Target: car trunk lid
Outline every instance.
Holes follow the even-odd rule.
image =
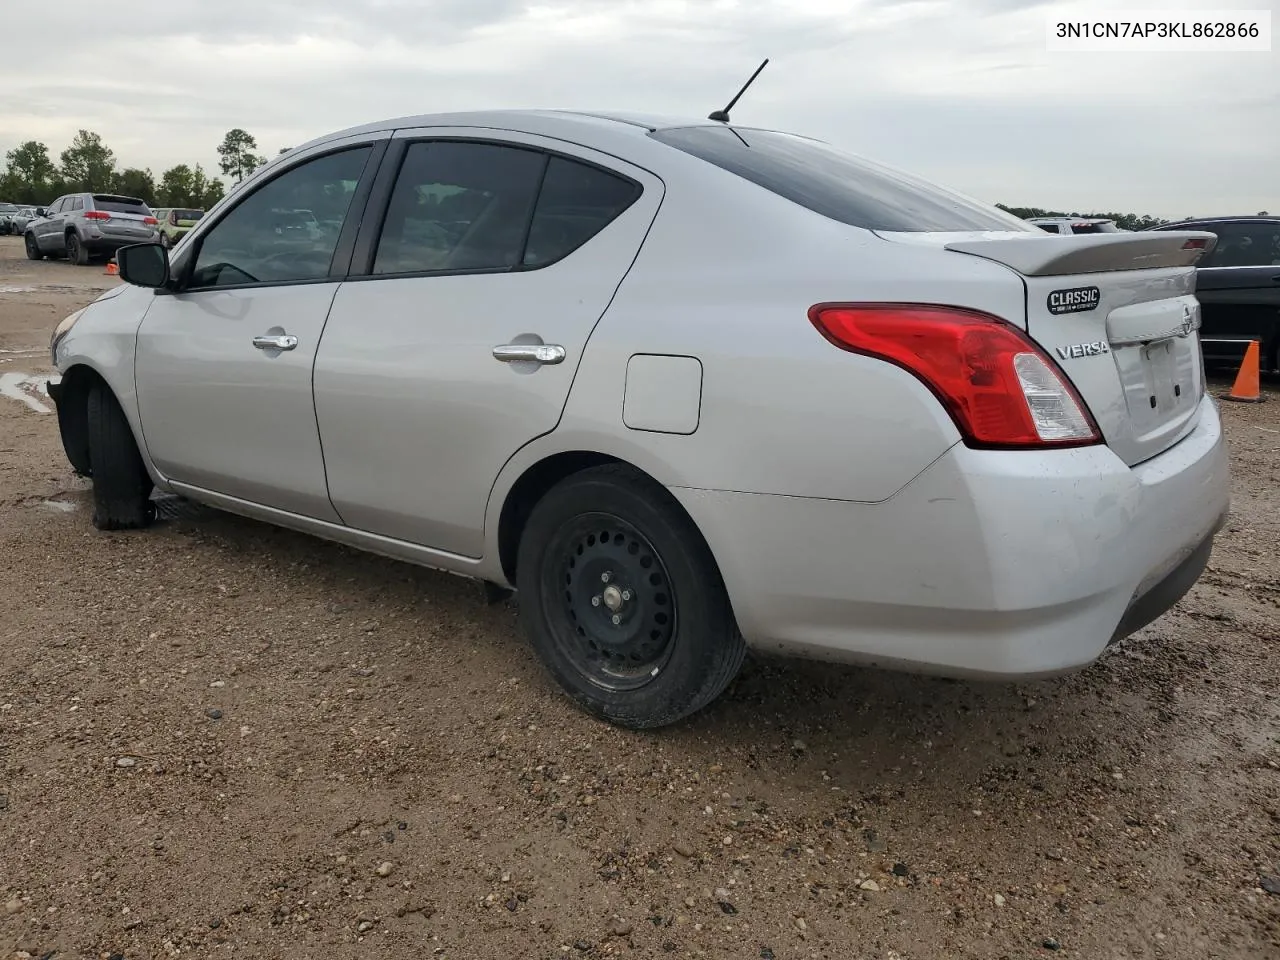
[[[1029,335],[1062,369],[1091,411],[1110,448],[1129,465],[1139,464],[1171,447],[1195,428],[1204,385],[1199,338],[1200,308],[1195,296],[1194,264],[1216,241],[1211,233],[1179,232],[1052,237],[1035,232],[993,233],[880,233],[887,240],[940,246],[955,253],[992,260],[1018,273],[1026,292],[1025,315],[1017,319]]]

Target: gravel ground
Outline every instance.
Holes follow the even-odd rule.
[[[1234,512],[1204,579],[1176,609],[1077,676],[1021,685],[981,685],[787,661],[751,661],[723,699],[690,722],[653,735],[630,734],[587,719],[561,699],[520,638],[511,605],[485,606],[479,586],[212,511],[178,509],[146,533],[104,534],[90,528],[87,489],[65,462],[47,401],[17,375],[48,373],[47,335],[57,320],[115,281],[96,267],[26,262],[11,237],[0,249],[0,461],[0,957],[107,958],[602,957],[611,955],[758,958],[1280,958],[1280,571],[1279,403],[1224,406],[1235,464]]]

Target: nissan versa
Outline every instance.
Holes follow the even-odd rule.
[[[993,678],[1077,669],[1173,605],[1201,574],[1230,502],[1228,468],[1218,412],[1204,389],[1193,266],[1216,239],[1203,231],[1052,236],[1001,211],[802,137],[721,122],[532,111],[426,116],[372,124],[322,138],[283,156],[209,211],[174,252],[143,243],[118,251],[122,284],[57,326],[51,348],[62,382],[51,387],[70,464],[94,481],[94,523],[103,530],[145,526],[154,517],[153,488],[393,557],[515,588],[530,641],[557,681],[589,712],[626,727],[667,725],[710,703],[735,676],[747,647]],[[333,229],[297,229],[300,209]]]

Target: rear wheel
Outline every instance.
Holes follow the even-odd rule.
[[[69,261],[76,265],[83,266],[89,263],[88,253],[87,249],[76,233],[72,232],[67,234],[66,239],[66,254]]]
[[[36,239],[32,233],[26,233],[24,239],[25,249],[27,258],[31,260],[36,261],[43,259],[43,255],[39,249]]]
[[[533,647],[557,681],[578,704],[602,719],[632,729],[658,728],[686,717],[715,700],[739,671],[745,652],[717,566],[699,532],[666,490],[628,467],[611,465],[583,471],[557,485],[535,506],[520,542],[517,572],[521,616]]]
[[[155,516],[155,508],[150,496],[153,487],[125,414],[114,396],[104,383],[98,382],[90,387],[87,399],[87,419],[89,459],[94,488],[93,524],[100,530],[115,530],[139,528],[149,525]]]

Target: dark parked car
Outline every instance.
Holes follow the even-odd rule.
[[[1196,292],[1202,306],[1202,324],[1201,335],[1206,363],[1239,362],[1247,345],[1240,341],[1261,340],[1261,365],[1263,370],[1280,371],[1280,216],[1242,216],[1197,219],[1161,225],[1158,230],[1202,230],[1217,234],[1217,245],[1198,266]]]

